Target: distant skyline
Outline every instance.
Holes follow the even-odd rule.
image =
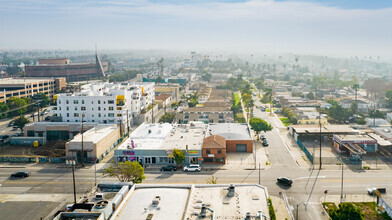
[[[46,0],[0,0],[0,49],[93,49],[96,42],[100,49],[159,49],[182,50],[218,50],[257,53],[291,53],[334,56],[340,57],[359,56],[371,56],[392,59],[392,1],[388,0],[373,1],[363,0],[242,0],[137,0],[130,1],[122,0],[105,1],[101,0],[71,1]]]

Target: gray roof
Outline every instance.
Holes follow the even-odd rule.
[[[248,124],[230,123],[218,123],[216,124],[210,124],[209,131],[210,129],[210,135],[218,135],[223,137],[227,140],[252,140],[249,129],[247,125]]]

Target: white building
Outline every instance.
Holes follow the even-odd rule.
[[[147,110],[149,105],[153,102],[155,96],[154,83],[125,83],[119,84],[107,83],[89,84],[82,87],[80,93],[64,93],[58,94],[53,97],[54,101],[51,105],[51,111],[52,121],[65,122],[82,122],[82,115],[84,116],[83,121],[88,122],[94,122],[106,124],[123,124],[125,128],[133,123],[132,119],[146,109]]]

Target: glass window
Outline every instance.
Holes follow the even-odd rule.
[[[82,104],[84,104],[84,100],[82,100]]]
[[[67,105],[66,110],[69,110],[69,107]]]
[[[108,104],[114,104],[114,100],[108,100]]]
[[[66,100],[66,104],[69,104],[69,100]]]
[[[211,153],[210,149],[206,149],[206,153],[209,154]]]
[[[73,100],[74,105],[75,104],[78,104],[78,100]]]
[[[79,113],[74,113],[74,117],[79,117]]]
[[[100,104],[100,100],[98,100],[98,104]]]
[[[82,105],[81,110],[86,110],[86,108],[87,107],[83,106]]]
[[[114,113],[108,113],[108,117],[114,117]]]
[[[101,110],[100,106],[99,108],[98,106],[98,110]]]
[[[113,110],[113,107],[109,107],[109,110]]]
[[[75,106],[75,110],[78,110],[77,107],[78,106]]]
[[[218,152],[218,154],[222,154],[222,150],[219,149]]]

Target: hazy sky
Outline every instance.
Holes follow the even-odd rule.
[[[147,0],[113,0],[109,1],[95,0],[0,0],[0,49],[93,49],[96,42],[101,49],[148,49],[221,50],[260,53],[268,52],[281,53],[291,52],[296,53],[341,56],[373,56],[392,57],[392,0],[263,0]]]

